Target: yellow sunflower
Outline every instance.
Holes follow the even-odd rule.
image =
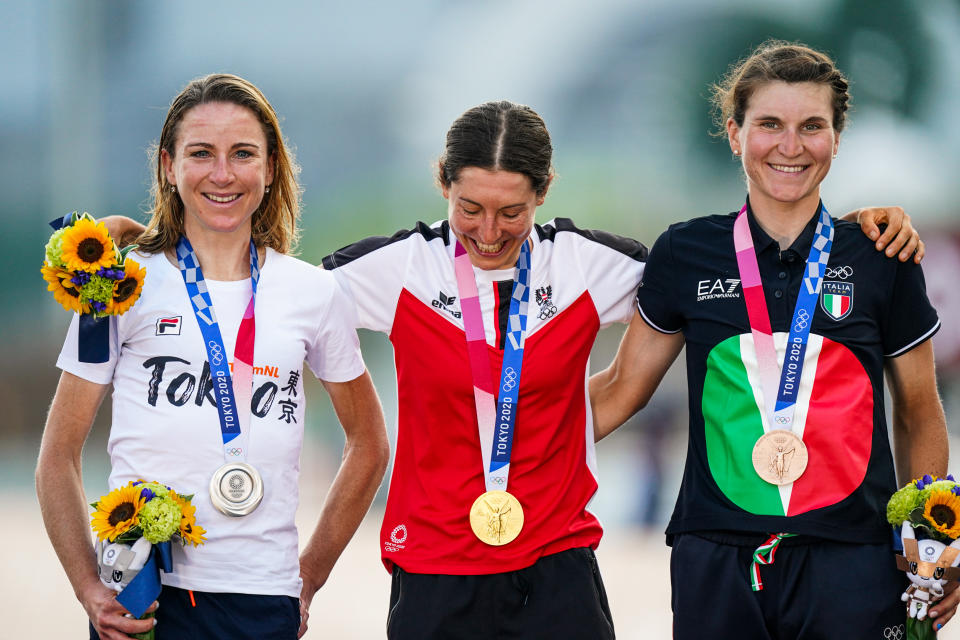
[[[121,534],[138,524],[138,515],[145,502],[145,498],[141,497],[141,488],[129,485],[121,487],[100,498],[91,517],[91,525],[100,540],[107,539],[112,542]]]
[[[112,241],[104,224],[82,217],[63,234],[61,242],[61,258],[68,270],[82,270],[94,273],[102,267],[110,267],[114,262],[116,256]]]
[[[942,490],[935,490],[930,495],[924,509],[924,517],[936,530],[953,539],[960,537],[960,498],[950,491]]]
[[[187,500],[178,495],[175,491],[171,490],[168,494],[176,504],[180,507],[182,515],[178,533],[185,542],[197,546],[205,542],[204,534],[206,533],[205,529],[196,524],[195,514],[196,508]]]
[[[56,301],[62,305],[66,310],[78,313],[90,313],[90,304],[82,301],[80,297],[80,291],[72,281],[73,273],[67,270],[45,265],[41,269],[44,280],[48,283],[48,290],[53,292]]]
[[[107,308],[106,313],[120,315],[126,312],[137,300],[142,292],[146,271],[134,260],[127,258],[124,263],[125,277],[114,285],[113,296]]]

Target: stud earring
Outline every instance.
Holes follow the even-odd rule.
[[[170,192],[173,193],[177,193],[177,190],[176,185],[171,184],[170,187]]]
[[[264,192],[265,194],[269,194],[270,192],[270,187],[271,186],[267,185]]]
[[[736,157],[740,157],[741,155],[741,151],[739,150],[734,150],[733,152],[733,156]]]

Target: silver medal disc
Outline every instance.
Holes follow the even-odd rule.
[[[263,485],[261,477],[254,467],[248,464],[239,462],[233,462],[221,466],[214,474],[210,482],[210,495],[213,506],[225,515],[238,517],[247,515],[257,508],[263,498]]]

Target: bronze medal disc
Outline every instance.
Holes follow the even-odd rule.
[[[778,429],[770,431],[758,439],[753,449],[752,455],[753,465],[757,474],[766,482],[776,485],[781,486],[793,483],[804,473],[808,462],[808,454],[806,446],[800,438],[792,432]]]
[[[504,545],[514,540],[519,534],[523,526],[524,520],[523,510],[518,500],[508,492],[499,490],[486,491],[476,499],[471,508],[469,516],[471,528],[475,534],[482,542],[494,546]]]

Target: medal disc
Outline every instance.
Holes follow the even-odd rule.
[[[524,523],[524,516],[522,507],[517,499],[506,491],[495,490],[485,492],[476,499],[471,508],[469,516],[471,528],[475,534],[482,542],[494,546],[504,545],[512,541],[519,535]]]
[[[792,432],[783,430],[772,430],[759,438],[754,446],[752,456],[753,463],[756,473],[766,482],[780,486],[794,483],[804,472],[808,462],[808,454],[806,446],[800,438]]]
[[[263,485],[261,477],[254,467],[245,463],[235,462],[222,465],[214,474],[210,482],[210,493],[212,505],[227,516],[244,516],[255,510],[261,502],[263,495]]]

